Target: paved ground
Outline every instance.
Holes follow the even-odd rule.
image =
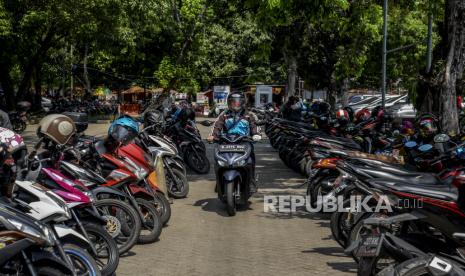
[[[351,258],[345,257],[342,250],[330,237],[328,216],[304,213],[296,213],[291,216],[263,213],[263,194],[304,194],[305,190],[300,185],[305,180],[281,163],[275,150],[264,141],[256,145],[257,169],[260,177],[259,184],[259,192],[252,200],[249,210],[238,212],[235,217],[228,217],[214,191],[214,172],[204,175],[189,174],[190,192],[188,199],[176,200],[172,206],[172,217],[168,226],[164,228],[160,240],[153,244],[136,246],[129,255],[122,258],[118,270],[118,275],[296,275],[354,275],[355,265]],[[87,133],[94,135],[105,134],[108,125],[91,125]],[[25,133],[26,140],[35,140],[35,126],[31,126]],[[199,126],[204,136],[208,131],[205,127]],[[212,146],[208,145],[210,152]]]

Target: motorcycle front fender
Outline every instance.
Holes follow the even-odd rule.
[[[31,254],[31,260],[34,267],[38,267],[40,265],[45,265],[55,267],[59,269],[65,275],[72,275],[73,271],[71,270],[66,262],[58,258],[52,253],[48,251],[44,250],[39,250],[41,251],[32,251]]]
[[[186,171],[186,169],[183,162],[181,163],[178,158],[177,159],[174,155],[173,157],[168,157],[165,159],[166,163],[167,166],[174,167],[184,172]]]
[[[123,198],[127,198],[127,195],[119,190],[108,187],[106,187],[100,186],[96,188],[91,190],[91,191],[96,198],[100,199],[102,195],[109,195],[113,197]]]
[[[93,223],[99,225],[106,225],[107,222],[106,219],[99,214],[95,207],[87,207],[82,209],[82,213],[83,217],[82,216],[81,220],[84,224],[87,223]]]
[[[132,194],[136,197],[152,200],[154,196],[152,193],[145,188],[134,184],[130,184],[129,187],[130,190]]]
[[[422,256],[426,256],[427,254],[413,245],[394,235],[390,233],[386,233],[383,241],[383,246],[390,254],[394,259],[406,260],[409,259]]]
[[[90,241],[85,238],[84,236],[73,229],[64,225],[58,225],[58,224],[53,226],[59,238],[61,243],[63,244],[67,243],[76,245],[80,247],[88,249],[92,247],[91,246]]]
[[[35,244],[35,242],[30,239],[23,239],[8,245],[1,249],[0,260],[0,266],[2,266],[9,260],[22,251],[30,246]]]
[[[223,172],[223,177],[222,175],[223,180],[228,182],[233,181],[237,178],[241,179],[241,174],[236,170],[227,170]]]

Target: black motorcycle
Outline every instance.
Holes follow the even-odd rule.
[[[3,275],[59,275],[72,275],[73,266],[62,245],[57,238],[55,234],[49,227],[18,210],[10,206],[12,203],[3,198],[0,201],[0,257],[0,274]]]
[[[210,164],[208,159],[206,155],[206,148],[203,142],[199,132],[195,125],[192,121],[183,126],[178,122],[171,126],[167,128],[167,136],[171,137],[176,144],[181,155],[188,166],[191,169],[195,172],[201,174],[205,174],[209,172],[210,168]]]
[[[254,141],[247,136],[229,135],[223,135],[216,141],[218,144],[214,151],[216,182],[216,189],[219,199],[227,205],[227,211],[230,216],[235,216],[237,205],[247,205],[251,195],[250,186],[252,180],[253,182],[254,174],[253,145],[250,143]]]
[[[10,121],[12,126],[12,130],[17,133],[23,133],[27,126],[28,117],[27,116],[27,112],[30,108],[31,106],[30,102],[22,101],[17,103],[16,111],[10,112],[8,113]]]

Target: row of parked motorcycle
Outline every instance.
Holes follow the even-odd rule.
[[[50,114],[41,120],[37,131],[38,141],[28,148],[20,135],[8,129],[0,129],[0,185],[1,189],[0,210],[0,275],[113,275],[117,270],[120,255],[129,252],[134,245],[156,242],[160,238],[163,227],[170,222],[172,200],[188,196],[189,186],[186,176],[186,160],[196,154],[206,154],[200,150],[198,132],[193,123],[188,126],[176,127],[174,122],[168,126],[162,112],[148,112],[139,120],[126,115],[118,118],[110,125],[107,137],[101,138],[84,135],[88,125],[86,113]]]
[[[381,108],[375,108],[372,112],[363,109],[354,114],[349,107],[335,112],[311,113],[306,122],[292,122],[276,117],[268,121],[265,130],[272,146],[278,150],[281,159],[289,167],[307,176],[307,197],[313,207],[339,199],[342,206],[332,213],[330,223],[332,236],[357,263],[357,275],[465,275],[465,145],[461,136],[450,137],[439,131],[437,118],[430,114],[423,114],[412,121],[396,122]],[[350,203],[356,197],[370,208],[355,207]],[[374,208],[380,206],[389,208]]]

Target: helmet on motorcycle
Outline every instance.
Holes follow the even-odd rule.
[[[123,116],[113,121],[109,128],[108,132],[108,136],[114,140],[123,144],[127,144],[135,138],[136,138],[139,132],[139,126],[138,122],[129,116]]]
[[[406,120],[402,122],[401,129],[401,134],[405,135],[406,136],[410,136],[414,134],[415,132],[413,123],[407,120]]]
[[[383,116],[384,110],[382,107],[383,106],[377,106],[375,107],[374,107],[371,113],[371,117],[376,118],[381,117],[379,116]]]
[[[164,120],[163,113],[159,111],[149,111],[144,114],[144,126],[146,127],[151,126],[155,126],[154,130],[160,130],[163,128],[165,120],[164,122]]]
[[[179,115],[179,120],[184,123],[188,121],[189,120],[195,120],[195,113],[193,109],[189,107],[187,107],[182,109]]]
[[[435,136],[438,130],[437,128],[434,120],[430,118],[424,118],[426,119],[421,119],[419,122],[419,132],[421,137],[425,138]]]
[[[42,136],[42,135],[56,143],[60,145],[65,145],[76,132],[76,128],[75,124],[73,120],[67,116],[60,114],[52,114],[46,116],[39,122],[38,135]]]
[[[234,92],[230,94],[229,93],[227,100],[227,102],[229,110],[236,112],[239,112],[243,110],[245,106],[245,98],[243,94],[242,93]]]
[[[163,113],[158,111],[149,111],[144,114],[144,122],[145,126],[157,125],[163,123]]]
[[[22,159],[26,156],[27,152],[27,147],[23,140],[22,136],[8,129],[4,128],[0,128],[0,144],[4,145],[15,161],[15,162],[22,161]]]
[[[339,109],[336,113],[335,116],[338,122],[341,126],[344,126],[348,124],[350,120],[349,119],[349,115],[347,111],[343,109]]]
[[[348,106],[343,108],[343,109],[347,111],[349,118],[350,121],[352,122],[354,119],[354,111],[352,107]]]
[[[355,114],[355,119],[357,123],[359,123],[367,121],[369,118],[370,120],[371,115],[370,111],[366,108],[364,108],[360,110]]]

